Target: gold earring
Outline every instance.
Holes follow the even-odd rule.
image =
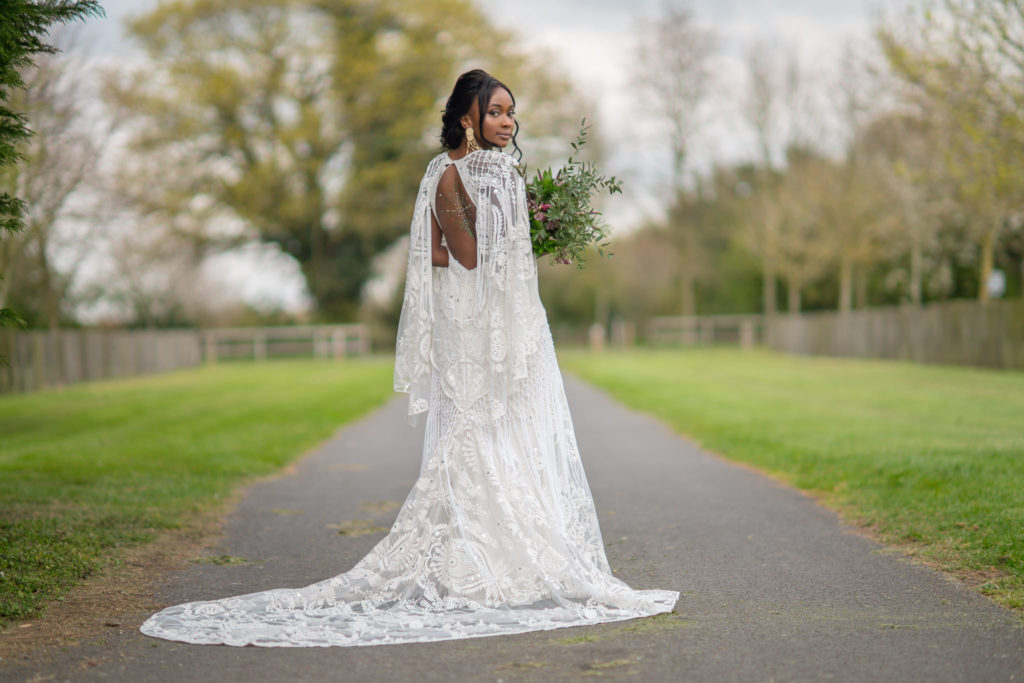
[[[467,153],[469,153],[482,149],[475,139],[474,132],[472,127],[467,127],[465,131],[467,143]]]

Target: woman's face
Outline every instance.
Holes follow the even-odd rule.
[[[513,101],[509,92],[503,88],[496,88],[492,95],[487,108],[482,117],[477,118],[477,101],[473,102],[470,113],[472,122],[479,120],[483,130],[479,132],[486,142],[502,148],[506,147],[511,140],[515,126],[515,111]]]

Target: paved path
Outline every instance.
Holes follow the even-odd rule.
[[[633,587],[677,589],[683,593],[675,614],[614,624],[472,640],[399,646],[311,649],[271,649],[189,645],[151,639],[130,628],[110,635],[105,642],[80,645],[19,670],[0,670],[0,677],[24,680],[217,681],[559,681],[599,675],[610,681],[1024,681],[1024,631],[1011,614],[958,584],[852,533],[812,500],[769,479],[705,453],[652,418],[628,411],[601,393],[569,377],[567,383],[578,439],[597,505],[611,565]],[[418,472],[421,432],[405,427],[402,398],[343,430],[281,477],[253,485],[229,520],[223,544],[210,554],[247,558],[248,565],[195,564],[166,576],[157,587],[157,598],[167,604],[312,583],[350,568],[384,533],[377,531],[358,536],[340,535],[332,525],[372,519],[372,526],[388,527]]]

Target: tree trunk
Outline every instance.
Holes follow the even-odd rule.
[[[610,303],[610,297],[608,289],[603,284],[599,284],[596,289],[595,294],[595,306],[594,323],[607,328],[609,323]]]
[[[840,278],[839,313],[848,313],[852,307],[852,298],[853,294],[852,281],[853,269],[852,262],[849,256],[843,254],[840,259]]]
[[[42,229],[37,227],[34,231],[36,237],[38,252],[37,256],[39,270],[42,277],[42,316],[46,321],[49,329],[55,331],[59,324],[59,314],[60,296],[56,291],[58,276],[54,273],[49,260],[48,249],[48,234]]]
[[[922,305],[922,282],[923,278],[922,269],[922,257],[919,231],[914,227],[912,235],[910,277],[910,284],[909,282],[911,301],[916,306]]]
[[[995,228],[986,231],[982,236],[981,243],[981,259],[979,279],[979,292],[978,297],[980,302],[985,304],[989,299],[988,284],[993,268],[994,246]]]
[[[1020,278],[1019,286],[1020,288],[1019,295],[1021,299],[1024,299],[1024,254],[1022,254],[1019,270]],[[2,299],[0,299],[0,307],[2,307]]]
[[[0,273],[0,299],[0,309],[6,308],[10,287],[10,274]],[[1024,265],[1022,265],[1022,273],[1024,273]]]
[[[792,280],[790,280],[788,290],[788,312],[792,314],[796,314],[800,313],[801,307],[801,288],[799,284]]]
[[[687,316],[696,314],[695,283],[693,278],[688,271],[684,271],[681,280],[681,299],[682,315]]]
[[[763,260],[763,311],[765,315],[770,316],[775,315],[777,311],[777,281],[775,265],[773,260],[766,255]]]
[[[23,239],[22,233],[7,233],[0,240],[0,308],[6,308],[16,274],[16,270],[21,249],[21,242],[15,241]]]
[[[856,305],[858,309],[864,309],[868,307],[868,269],[865,264],[861,264],[855,271],[856,293]]]
[[[684,143],[676,143],[673,147],[673,167],[672,184],[673,192],[677,195],[682,192],[684,181],[684,172],[686,157],[686,152]]]

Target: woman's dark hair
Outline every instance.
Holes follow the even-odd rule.
[[[475,69],[464,73],[458,78],[451,94],[448,99],[442,115],[442,129],[440,137],[442,145],[445,149],[453,150],[461,145],[465,133],[459,119],[470,111],[474,97],[477,101],[479,118],[473,127],[477,139],[485,149],[495,147],[494,143],[485,139],[482,130],[482,118],[496,89],[501,88],[508,92],[515,106],[515,99],[510,89],[504,84],[482,69]],[[522,153],[516,142],[519,126],[516,120],[512,141],[516,154],[521,157]]]

